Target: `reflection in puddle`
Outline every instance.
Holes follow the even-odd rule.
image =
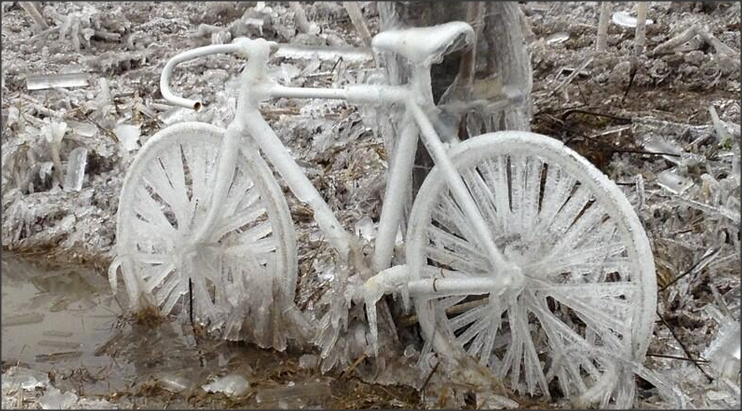
[[[2,364],[20,364],[33,369],[58,372],[85,369],[95,375],[101,375],[111,364],[110,357],[94,355],[97,347],[108,339],[115,328],[120,325],[119,318],[122,311],[117,298],[112,295],[105,279],[97,272],[88,268],[76,266],[50,265],[34,262],[3,251],[2,263]]]

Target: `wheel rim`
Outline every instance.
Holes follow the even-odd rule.
[[[555,376],[564,395],[581,393],[608,374],[603,371],[612,365],[589,353],[593,347],[607,348],[634,360],[642,360],[651,333],[656,289],[651,251],[638,219],[617,187],[585,160],[555,140],[531,133],[502,132],[482,136],[461,145],[452,155],[499,248],[524,271],[524,283],[498,296],[492,294],[480,300],[464,295],[426,301],[415,300],[421,325],[426,336],[435,335],[436,350],[453,353],[464,351],[522,392],[549,394],[549,385]],[[431,173],[419,193],[412,212],[408,249],[408,261],[413,277],[444,276],[449,270],[473,276],[499,275],[490,271],[483,251],[478,247],[473,230],[438,174]],[[422,268],[432,264],[434,270]]]
[[[217,156],[223,130],[205,125],[183,124],[163,130],[144,147],[128,173],[120,199],[117,232],[118,236],[117,249],[119,255],[128,255],[129,277],[138,284],[138,292],[151,296],[163,315],[169,314],[188,292],[192,289],[194,318],[201,323],[209,325],[211,330],[223,328],[228,337],[239,331],[244,319],[256,315],[266,320],[275,298],[292,302],[295,283],[295,260],[291,259],[287,245],[295,243],[280,215],[286,201],[267,186],[265,172],[254,159],[248,160],[243,151],[239,154],[234,176],[212,235],[205,244],[193,244],[191,240],[205,218],[213,187]],[[261,334],[259,324],[250,324],[254,335]],[[265,327],[271,321],[261,321]]]

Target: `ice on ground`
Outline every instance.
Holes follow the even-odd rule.
[[[657,174],[657,180],[658,184],[674,194],[681,195],[694,185],[692,180],[679,174],[676,168],[672,168]]]
[[[48,374],[40,371],[25,368],[17,366],[13,366],[2,375],[2,387],[3,391],[8,390],[14,390],[19,388],[26,391],[32,391],[38,388],[44,388],[48,386],[49,382],[49,378]]]
[[[318,367],[320,362],[320,358],[318,355],[310,354],[303,354],[299,359],[299,366],[304,369],[314,369]]]
[[[191,379],[179,373],[163,373],[157,377],[157,382],[159,386],[168,391],[176,393],[187,391],[193,388],[195,384]]]
[[[62,74],[54,74],[50,75],[40,74],[26,76],[27,90],[43,90],[53,88],[64,88],[83,87],[88,85],[88,73],[64,73]]]
[[[370,217],[365,216],[356,223],[355,230],[357,235],[364,239],[368,241],[372,241],[376,236],[376,225]]]
[[[124,149],[128,151],[136,150],[139,146],[140,129],[139,126],[126,124],[122,124],[117,126],[114,130],[114,132],[118,138]]]
[[[624,11],[620,11],[612,14],[612,21],[616,24],[623,27],[631,28],[635,28],[637,25],[637,18],[632,16],[628,13]],[[647,18],[645,24],[650,25],[655,22],[651,19]]]
[[[738,379],[740,371],[740,324],[739,320],[727,319],[727,322],[723,324],[717,336],[708,347],[704,353],[704,357],[713,363],[717,371],[725,378]]]
[[[71,151],[68,159],[67,170],[65,175],[64,186],[63,185],[65,191],[80,191],[82,187],[85,175],[85,170],[87,163],[87,158],[88,150],[84,147],[78,147]]]
[[[231,374],[220,378],[219,378],[208,384],[202,386],[202,389],[208,392],[219,393],[223,393],[231,397],[238,397],[246,394],[250,387],[249,383],[241,374]]]
[[[262,390],[257,393],[256,397],[257,403],[267,406],[284,408],[303,407],[315,405],[322,405],[322,401],[331,396],[330,385],[326,382],[321,382],[302,384],[296,384],[292,382],[283,387]]]
[[[42,409],[56,409],[58,410],[71,409],[75,406],[78,399],[77,395],[70,391],[63,393],[58,389],[52,386],[48,386],[44,394],[39,401]]]

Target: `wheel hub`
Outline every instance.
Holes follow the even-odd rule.
[[[509,294],[514,293],[518,294],[525,288],[526,282],[526,276],[520,266],[513,264],[498,274],[495,274],[496,278],[496,285],[493,286],[492,295],[498,296],[507,293]]]

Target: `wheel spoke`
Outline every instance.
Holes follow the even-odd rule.
[[[171,262],[172,258],[169,254],[155,253],[136,252],[132,254],[132,257],[136,262],[148,264],[163,264]]]
[[[613,318],[604,311],[606,307],[597,307],[592,304],[600,304],[601,302],[591,298],[581,298],[577,294],[569,295],[556,287],[552,287],[536,293],[555,298],[561,304],[570,308],[587,324],[597,330],[612,330],[627,338],[631,336],[627,329],[630,329],[631,323],[631,318],[627,315],[628,318]]]
[[[167,219],[162,210],[160,204],[156,202],[143,187],[137,194],[137,200],[135,203],[133,208],[135,213],[139,214],[142,218],[152,225],[151,229],[154,231],[160,231],[164,237],[168,237],[172,238],[177,235],[176,231]]]
[[[181,279],[174,275],[169,277],[166,281],[161,284],[159,289],[155,293],[155,300],[161,308],[161,313],[164,315],[168,315],[171,311],[181,294],[177,289]]]
[[[524,225],[523,229],[530,232],[537,223],[537,217],[539,210],[539,197],[541,190],[541,183],[543,162],[539,159],[534,157],[527,157],[526,177],[524,193],[523,218]]]
[[[158,251],[163,252],[167,252],[173,248],[173,237],[168,235],[168,229],[160,230],[153,224],[141,218],[142,217],[133,216],[129,221],[132,227],[133,231],[137,232],[137,240],[140,247],[144,245],[148,246],[152,252]]]
[[[208,163],[207,158],[215,158],[214,152],[210,147],[202,145],[196,147],[190,146],[183,146],[183,155],[189,168],[192,185],[192,196],[191,201],[195,206],[200,205],[205,208],[211,199],[212,188],[208,183],[212,171]]]
[[[544,278],[552,274],[556,274],[568,271],[573,267],[582,266],[589,266],[597,270],[603,266],[603,262],[609,257],[621,254],[625,251],[625,247],[622,243],[617,242],[613,243],[605,244],[596,243],[599,245],[583,249],[573,251],[569,253],[564,253],[550,256],[536,263],[523,267],[524,271],[531,273],[540,273],[537,277]]]
[[[465,240],[438,228],[431,226],[428,232],[428,235],[431,241],[437,246],[441,248],[446,248],[459,254],[464,258],[471,260],[478,260],[483,267],[486,267],[484,258],[480,251],[473,245]]]
[[[446,227],[452,233],[466,239],[469,242],[477,238],[473,233],[472,229],[460,208],[454,203],[451,192],[447,192],[442,197],[438,206],[434,211],[432,215],[433,219]]]
[[[256,220],[265,214],[268,211],[261,205],[255,205],[257,206],[251,207],[239,214],[231,216],[224,216],[224,218],[214,231],[212,238],[217,239],[221,239],[225,234],[238,229]]]
[[[493,352],[494,348],[494,345],[498,331],[501,325],[501,317],[507,307],[502,307],[501,301],[495,299],[489,303],[492,307],[492,317],[488,328],[486,332],[487,335],[482,348],[482,354],[479,361],[480,365],[487,366],[490,364],[490,357],[496,357]]]
[[[254,182],[249,177],[246,171],[242,165],[238,163],[235,173],[234,179],[227,196],[224,207],[224,215],[227,216],[231,215],[238,211],[238,207],[242,205],[243,207],[250,206],[259,199],[259,191],[254,189]],[[241,204],[245,200],[247,204]]]
[[[480,333],[487,327],[488,323],[488,316],[485,310],[482,316],[479,316],[468,329],[465,330],[460,336],[456,338],[457,342],[460,346],[464,346],[473,338]]]
[[[471,273],[485,273],[486,269],[482,266],[481,261],[478,265],[476,261],[473,262],[454,252],[447,250],[429,246],[425,248],[427,257],[433,261],[441,265],[450,267],[457,271],[463,271]]]
[[[563,236],[558,239],[556,244],[553,247],[553,254],[560,254],[567,250],[574,250],[575,246],[584,238],[586,233],[597,226],[606,214],[604,210],[598,204],[593,204],[567,231]]]
[[[570,379],[567,376],[567,371],[572,377],[581,392],[587,389],[581,376],[578,368],[574,362],[567,358],[567,352],[559,332],[552,321],[545,320],[549,311],[544,299],[537,298],[532,291],[528,291],[524,297],[528,302],[530,310],[537,318],[547,336],[549,345],[555,353],[552,357],[562,358],[557,370],[552,362],[552,369],[548,374],[558,374],[561,388],[565,395],[570,395],[569,383]]]
[[[511,213],[509,201],[509,193],[507,177],[506,162],[504,157],[498,156],[492,160],[483,162],[480,166],[483,175],[492,189],[495,199],[495,207],[501,220],[499,226],[502,227],[503,233],[510,233],[509,225],[511,220]]]
[[[582,211],[589,201],[591,196],[590,192],[584,185],[580,185],[554,218],[554,222],[549,226],[549,230],[555,238],[561,238],[564,234],[572,225],[577,217]]]
[[[567,200],[576,182],[576,179],[564,172],[557,165],[550,165],[548,169],[546,182],[544,190],[543,206],[539,218],[539,224],[534,231],[538,233],[541,232],[547,228]]]
[[[144,285],[144,292],[149,293],[156,287],[161,284],[168,275],[173,272],[174,264],[170,263],[168,264],[164,264],[159,267],[154,275],[150,276],[147,280]]]
[[[185,182],[184,167],[180,148],[173,153],[166,153],[159,158],[160,162],[155,161],[152,167],[156,174],[163,173],[163,175],[157,179],[162,181],[164,176],[168,184],[161,184],[167,187],[161,196],[170,206],[174,213],[180,230],[186,230],[192,216],[192,207],[188,198]]]
[[[266,254],[275,252],[277,248],[275,241],[271,236],[254,242],[246,242],[224,248],[223,254],[227,254],[237,256]]]
[[[450,326],[452,331],[458,331],[459,329],[476,321],[483,317],[486,313],[487,309],[486,304],[478,307],[473,308],[453,318],[450,322]]]
[[[473,170],[467,170],[461,173],[467,186],[470,190],[473,198],[479,209],[482,216],[488,224],[491,230],[495,232],[500,231],[499,220],[495,206],[494,196],[482,178],[474,168]]]
[[[519,156],[511,156],[510,160],[511,190],[510,188],[511,198],[511,208],[513,215],[513,228],[514,232],[524,232],[524,207],[526,206],[525,202],[526,158]]]
[[[588,352],[594,347],[589,342],[561,320],[554,315],[549,309],[544,306],[543,308],[539,305],[534,305],[532,311],[542,325],[546,328],[547,324],[557,334],[561,337],[554,338],[555,341],[563,340],[570,343],[563,352],[564,357],[562,361],[567,363],[569,368],[571,363],[576,357],[581,357],[576,351],[572,350],[572,346],[576,347],[587,352]],[[599,377],[600,373],[590,360],[586,359],[580,363],[588,372],[594,376]],[[579,381],[580,392],[586,389],[584,382],[581,376],[577,377]],[[573,376],[580,376],[579,370],[573,372]],[[535,300],[540,297],[534,296]]]
[[[524,303],[514,305],[511,311],[511,328],[514,329],[514,333],[524,346],[524,351],[523,363],[525,370],[525,376],[528,392],[533,395],[537,384],[540,385],[544,395],[548,396],[548,387],[531,335],[528,324],[527,315]]]

